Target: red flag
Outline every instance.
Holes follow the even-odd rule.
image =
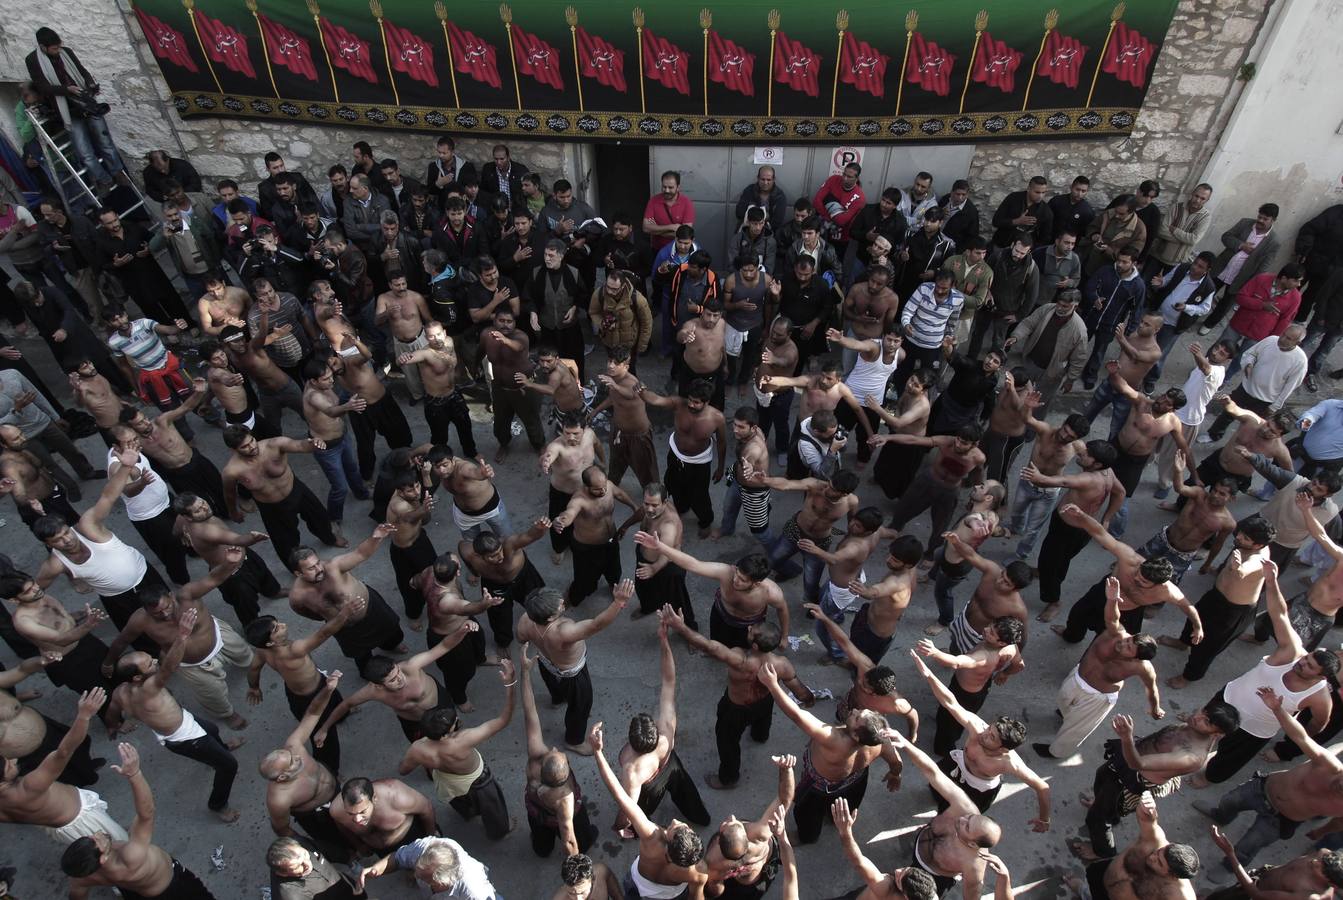
[[[433,52],[432,47],[415,34],[384,19],[383,26],[386,37],[389,57],[394,70],[405,74],[432,87],[437,87],[439,83],[434,67]]]
[[[1088,48],[1081,44],[1077,39],[1061,35],[1058,31],[1051,31],[1047,39],[1036,73],[1070,89],[1078,86],[1081,67]]]
[[[722,84],[730,90],[736,91],[748,96],[754,96],[753,74],[755,55],[746,51],[734,42],[721,36],[717,31],[711,31],[709,36],[708,75],[711,81]]]
[[[156,17],[146,13],[137,7],[135,12],[144,33],[154,53],[157,58],[170,61],[194,73],[199,71],[187,48],[185,36]]]
[[[322,17],[320,21],[321,29],[331,63],[337,67],[344,69],[352,75],[374,84],[378,83],[377,75],[373,67],[369,44],[343,27],[331,23],[329,19]]]
[[[229,70],[242,73],[254,79],[256,75],[248,54],[246,39],[240,32],[218,20],[214,20],[197,10],[195,14],[197,25],[206,53],[213,62],[221,63]]]
[[[840,61],[840,80],[874,96],[880,98],[884,96],[884,77],[890,57],[881,53],[866,42],[857,39],[852,32],[845,32]]]
[[[501,82],[498,70],[496,49],[470,32],[449,23],[449,41],[456,69],[478,81],[483,82],[495,88],[501,88]]]
[[[558,90],[564,90],[563,78],[560,70],[561,58],[557,50],[543,39],[526,32],[516,25],[511,25],[519,73],[532,76],[542,83]]]
[[[581,26],[576,28],[576,34],[581,73],[585,77],[595,78],[599,83],[622,92],[626,91],[626,84],[623,71],[624,53],[602,38],[589,34]]]
[[[1008,93],[1014,90],[1015,74],[1021,63],[1022,53],[1011,48],[1003,42],[992,38],[991,34],[986,31],[982,34],[972,67],[972,77],[974,81],[983,83]]]
[[[643,32],[643,71],[645,75],[682,94],[689,95],[689,70],[688,57],[684,51],[674,44],[653,34],[650,29],[645,28]]]
[[[925,39],[920,33],[915,32],[911,43],[906,78],[909,83],[917,84],[925,89],[939,96],[948,96],[951,84],[951,76],[957,58],[938,46],[935,42]]]
[[[1155,55],[1155,46],[1136,30],[1128,28],[1123,22],[1118,22],[1107,49],[1103,65],[1104,71],[1114,75],[1120,80],[1142,89],[1146,82],[1148,69]]]
[[[809,48],[799,42],[791,40],[782,31],[778,31],[776,37],[775,59],[773,76],[775,80],[809,96],[816,98],[819,94],[819,75],[821,63],[821,57]]]
[[[318,76],[314,64],[309,42],[290,29],[273,21],[264,15],[258,14],[258,18],[265,41],[266,49],[271,62],[287,68],[295,74],[316,82]]]

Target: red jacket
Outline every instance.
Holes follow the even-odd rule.
[[[1300,292],[1295,289],[1275,294],[1274,286],[1277,275],[1271,272],[1258,275],[1246,282],[1236,297],[1238,309],[1229,324],[1236,332],[1255,341],[1261,340],[1271,335],[1280,336],[1291,324],[1301,301]],[[1277,313],[1264,308],[1270,303],[1277,307]]]
[[[842,187],[842,175],[831,175],[816,193],[813,199],[813,204],[819,217],[833,222],[840,230],[839,240],[848,240],[850,227],[853,220],[864,208],[866,201],[861,185],[856,183],[852,189],[847,191]],[[840,212],[832,214],[825,208],[828,202],[837,202],[844,208]]]

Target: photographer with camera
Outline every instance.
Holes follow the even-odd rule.
[[[72,50],[63,46],[60,35],[51,28],[43,27],[36,31],[37,49],[27,55],[26,65],[35,89],[57,113],[69,132],[75,152],[100,191],[111,189],[114,177],[118,184],[129,185],[130,181],[104,118],[110,107],[97,99],[100,87]]]

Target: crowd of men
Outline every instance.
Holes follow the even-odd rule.
[[[42,337],[69,383],[42,378],[16,346],[0,346],[0,486],[40,547],[12,545],[0,571],[0,635],[18,660],[0,674],[0,821],[44,828],[61,849],[24,872],[82,898],[101,885],[146,899],[211,897],[200,877],[153,842],[158,806],[140,759],[210,777],[206,808],[224,824],[263,816],[229,800],[240,768],[265,780],[272,898],[360,898],[405,869],[426,892],[482,900],[499,895],[469,847],[510,838],[518,782],[533,853],[562,860],[528,881],[559,898],[667,898],[799,896],[793,845],[836,840],[862,883],[844,898],[1009,897],[1025,839],[994,819],[1004,782],[1019,781],[1033,796],[1032,831],[1071,838],[1077,892],[1096,898],[1326,897],[1343,888],[1343,765],[1326,743],[1343,728],[1338,653],[1323,646],[1343,607],[1338,491],[1343,484],[1343,399],[1314,400],[1343,327],[1343,207],[1330,208],[1299,229],[1286,264],[1271,202],[1221,234],[1222,252],[1204,251],[1214,189],[1204,183],[1163,208],[1152,180],[1096,211],[1081,175],[1063,192],[1034,177],[983,221],[963,180],[940,197],[926,172],[868,202],[857,164],[790,204],[767,166],[741,193],[731,260],[696,244],[694,202],[671,171],[641,213],[592,209],[563,178],[545,185],[501,144],[478,169],[443,135],[421,183],[359,141],[320,192],[273,151],[257,186],[222,180],[209,200],[189,161],[151,153],[142,179],[159,221],[66,209],[55,196],[14,208],[0,250],[27,261],[7,300],[13,325]],[[592,654],[651,672],[639,650],[601,634],[627,609],[657,637],[659,697],[608,749],[603,721],[616,704],[593,685]],[[909,794],[908,764],[928,783],[937,811],[913,830],[908,859],[871,861],[855,830],[876,761],[886,790]],[[678,756],[678,666],[723,667],[726,685],[715,711],[716,770],[699,779]],[[108,809],[88,731],[96,717],[111,742],[137,724],[154,738],[116,746],[134,810]],[[1198,789],[1221,860],[1200,860],[1191,834],[1171,841],[1158,813]],[[38,98],[79,86],[77,58],[49,31],[29,65]],[[622,872],[599,862],[590,799],[598,779],[616,804],[612,829],[639,852]],[[546,515],[525,515],[521,488],[504,484],[513,437],[524,434],[547,485]],[[405,740],[342,760],[341,731],[387,721],[386,712],[346,718],[366,703],[390,708]],[[243,678],[252,715],[279,720],[279,686],[295,723],[280,747],[240,749],[249,720],[234,699]],[[1084,821],[1056,818],[1052,770],[1096,766]],[[74,696],[70,722],[39,714],[18,684],[38,671]],[[1173,690],[1189,712],[1155,732],[1114,711],[1130,679],[1158,721]],[[490,746],[521,704],[526,771],[491,771]],[[1031,728],[988,696],[1011,678],[1057,695],[1032,704]],[[741,741],[768,742],[776,708],[804,734],[802,753],[767,755]],[[1062,685],[1042,684],[1027,660],[1086,642]],[[1028,633],[1064,610],[1063,584],[1086,565],[1098,574],[1027,653]],[[1309,822],[1314,849],[1258,867],[1259,855]],[[831,665],[853,674],[831,711],[814,682]],[[1124,535],[1139,505],[1170,521],[1153,535]],[[778,783],[771,796],[730,795],[746,771]],[[1248,672],[1224,658],[1240,640],[1266,645]],[[537,676],[564,723],[548,734],[534,696]],[[1148,620],[1168,606],[1185,619],[1180,634],[1152,634]],[[477,710],[478,674],[500,679],[502,703]],[[921,635],[900,622],[912,602],[937,612]],[[1177,346],[1193,364],[1177,384],[1161,374]],[[701,784],[747,815],[711,815]],[[323,670],[314,657],[329,640],[347,662]],[[308,454],[328,483],[325,498],[303,478]],[[718,562],[742,515],[750,535]],[[378,580],[367,563],[386,552],[393,577]],[[180,797],[171,824],[189,820],[193,796]],[[799,651],[804,635],[824,648],[818,660]],[[375,524],[346,525],[351,502]],[[1254,773],[1256,756],[1289,767]],[[843,892],[808,882],[808,897]]]

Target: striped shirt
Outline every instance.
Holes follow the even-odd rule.
[[[138,369],[149,371],[161,369],[166,365],[168,353],[167,349],[155,330],[157,324],[153,319],[143,318],[131,322],[131,333],[128,337],[114,330],[108,339],[109,346],[120,354],[129,358]]]
[[[939,346],[945,337],[953,336],[965,302],[964,295],[953,287],[946,298],[940,303],[934,295],[934,282],[925,282],[909,298],[901,315],[901,327],[906,330],[906,339],[921,349],[933,349]]]

